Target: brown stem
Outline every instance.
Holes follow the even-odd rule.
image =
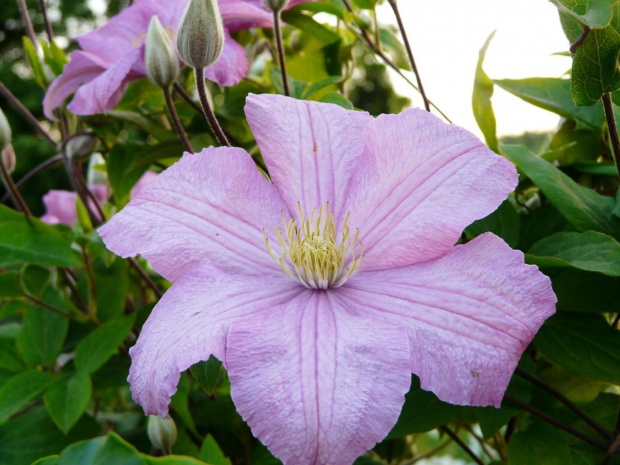
[[[194,68],[196,83],[200,101],[202,105],[204,115],[207,120],[220,144],[223,146],[230,146],[230,145],[208,101],[206,93],[204,74],[204,68]]]
[[[478,465],[485,465],[483,461],[477,456],[465,442],[460,439],[456,433],[451,430],[446,426],[444,426],[439,429],[444,432],[462,448]]]
[[[62,162],[62,155],[57,155],[41,163],[31,170],[18,181],[15,183],[15,187],[19,189],[22,185],[43,170],[49,167],[53,166]],[[0,203],[5,203],[8,199],[10,195],[10,192],[8,192],[0,199]]]
[[[77,319],[75,315],[65,312],[56,308],[37,298],[26,293],[22,294],[29,300],[35,304],[62,316],[75,320]]]
[[[32,22],[29,15],[27,6],[25,0],[17,0],[21,16],[25,26],[26,32],[30,40],[36,49],[37,46],[37,41]]]
[[[203,111],[200,105],[195,102],[192,98],[183,88],[179,83],[175,82],[173,85],[174,90],[191,106],[195,109],[198,113],[203,114]]]
[[[613,437],[613,434],[597,422],[562,394],[558,391],[541,380],[522,369],[516,368],[515,373],[525,379],[550,393],[567,407],[580,417],[590,426],[606,439],[609,440]]]
[[[377,47],[363,27],[360,27],[362,38],[370,50],[377,55],[391,68],[414,89],[419,92],[419,88],[406,76],[394,62]],[[452,123],[449,117],[430,99],[429,103],[448,123]],[[348,0],[342,0],[342,1],[349,12],[354,12]]]
[[[151,289],[159,300],[163,295],[163,294],[156,284],[152,280],[144,270],[140,266],[134,258],[127,258],[130,264]]]
[[[32,214],[24,199],[21,195],[14,182],[5,164],[4,158],[0,152],[0,171],[1,177],[17,208],[21,211],[27,216],[32,216]],[[9,145],[5,150],[12,149]]]
[[[505,395],[504,399],[518,407],[536,416],[558,428],[598,448],[607,451],[607,446],[606,444],[589,437],[572,427],[558,420],[546,413],[524,402],[517,398],[510,395]]]
[[[24,118],[28,120],[42,136],[44,136],[56,149],[57,144],[42,126],[39,122],[29,111],[10,91],[1,81],[0,83],[0,94],[4,95],[7,100],[21,113]]]
[[[282,40],[282,36],[280,28],[281,18],[280,14],[280,10],[275,10],[277,11],[273,11],[274,31],[279,63],[281,71],[283,88],[285,96],[290,96],[290,92],[286,68],[284,52]]]
[[[605,116],[606,118],[608,130],[611,139],[614,155],[614,160],[619,177],[620,175],[620,142],[615,121],[611,93],[605,93],[602,98]]]
[[[420,93],[423,99],[426,110],[430,112],[430,103],[425,93],[419,72],[416,65],[412,51],[397,3],[397,0],[389,0],[388,2],[392,9],[396,18],[399,27],[412,69],[415,74]]]
[[[583,31],[579,38],[573,43],[570,45],[569,50],[572,54],[576,53],[577,48],[584,42],[588,35],[590,31],[590,27],[586,25],[583,25]]]
[[[39,0],[41,12],[43,16],[44,22],[45,27],[47,36],[50,43],[53,41],[54,37],[53,30],[47,14],[47,9],[46,5],[45,0]]]
[[[180,121],[173,102],[170,90],[170,88],[164,88],[163,91],[166,103],[174,126],[176,131],[180,138],[187,152],[194,154],[194,151],[191,145]]]

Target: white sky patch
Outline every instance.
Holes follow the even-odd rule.
[[[568,42],[562,31],[556,9],[551,3],[541,0],[477,0],[473,1],[453,0],[400,0],[399,5],[426,93],[454,122],[481,136],[471,109],[471,96],[479,50],[490,33],[497,28],[497,32],[488,50],[484,68],[491,78],[561,77],[571,66],[570,57],[552,56],[555,52],[568,51]],[[545,131],[557,126],[558,116],[528,104],[496,87],[493,102],[497,120],[498,135],[517,134],[527,131]],[[393,80],[399,93],[411,97],[415,106],[423,106],[419,95],[398,77],[394,75]],[[378,10],[380,21],[395,23],[391,9],[386,3]]]

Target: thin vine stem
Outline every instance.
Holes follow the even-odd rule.
[[[420,92],[420,90],[400,69],[385,53],[379,49],[368,34],[366,30],[360,27],[360,30],[362,35],[362,39],[367,45],[370,50],[377,55],[391,68],[416,91]],[[429,103],[448,123],[452,124],[451,120],[433,101],[429,99]],[[353,12],[353,9],[348,0],[341,0],[349,12]],[[350,26],[346,25],[350,30],[351,30]]]
[[[52,27],[48,17],[46,4],[45,1],[47,0],[39,0],[39,1],[41,12],[43,16],[45,28],[48,39],[50,43],[54,40],[54,35]]]
[[[171,89],[169,87],[163,89],[163,91],[167,107],[170,114],[173,125],[183,145],[188,152],[193,154],[194,152],[193,148],[185,132],[178,116],[178,114],[175,108],[171,93]]]
[[[426,111],[430,112],[430,103],[424,89],[419,71],[416,65],[408,37],[406,31],[398,6],[397,0],[388,0],[396,18],[409,60],[413,71],[416,77],[417,84],[425,106]]]
[[[522,369],[518,368],[515,371],[516,374],[539,387],[547,391],[585,421],[590,426],[607,440],[612,439],[613,434],[593,419],[591,417],[558,391],[541,380]]]
[[[211,127],[221,146],[231,146],[223,131],[209,103],[206,92],[204,73],[204,68],[194,68],[196,84],[200,101],[203,109],[203,113],[208,123]]]
[[[285,58],[281,30],[280,26],[281,24],[281,14],[280,10],[274,10],[273,12],[274,32],[279,63],[281,71],[283,88],[285,96],[290,96],[290,92],[286,68]]]
[[[62,163],[62,155],[57,155],[41,163],[32,169],[22,177],[19,181],[15,182],[15,187],[18,189],[25,183],[31,179],[40,172],[47,168]],[[4,203],[8,200],[10,196],[10,192],[8,192],[0,199],[0,203]]]
[[[461,439],[458,435],[449,428],[446,426],[444,426],[439,429],[444,432],[466,452],[478,465],[485,465],[484,463],[467,444],[463,441]]]
[[[20,210],[27,216],[33,216],[29,208],[24,199],[21,195],[14,182],[7,168],[4,160],[4,156],[0,153],[0,173],[8,192],[13,200],[16,207]],[[9,150],[12,149],[9,145],[5,150]]]
[[[524,402],[517,398],[510,395],[505,395],[504,399],[516,406],[536,416],[558,428],[580,439],[585,442],[606,451],[608,446],[604,443],[597,440],[593,439],[574,428],[566,424],[544,412]]]
[[[620,139],[618,135],[613,109],[611,93],[605,93],[602,98],[604,111],[607,123],[608,130],[610,137],[614,154],[614,160],[619,177],[620,175]]]
[[[0,94],[4,95],[4,96],[29,123],[31,123],[40,134],[44,137],[56,148],[57,144],[54,140],[49,134],[41,125],[37,119],[30,112],[11,92],[1,81],[0,84]]]
[[[23,296],[35,304],[41,307],[67,318],[74,320],[78,320],[77,316],[58,309],[35,297],[30,295],[31,294],[24,293]]]
[[[23,22],[28,36],[33,45],[37,48],[37,41],[32,22],[30,16],[28,12],[28,8],[25,0],[17,0],[18,5]]]

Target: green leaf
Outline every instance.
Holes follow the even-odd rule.
[[[211,465],[231,465],[230,459],[226,457],[213,437],[209,433],[205,438],[202,444],[198,458],[207,462]]]
[[[125,309],[126,300],[129,287],[128,261],[117,258],[113,261],[111,265],[107,267],[104,260],[99,258],[94,261],[93,268],[97,292],[97,316],[100,322],[105,322],[114,318],[121,318]]]
[[[587,106],[598,102],[605,93],[612,92],[620,87],[620,71],[617,64],[620,53],[620,6],[617,2],[611,7],[613,14],[610,22],[606,27],[593,29],[589,33],[586,38],[573,55],[573,63],[571,75],[571,89],[574,102],[581,106]],[[560,12],[560,17],[563,29],[570,43],[574,43],[583,33],[583,24],[572,15]]]
[[[322,89],[326,87],[343,81],[344,78],[341,76],[329,76],[329,77],[321,81],[310,86],[303,96],[304,100],[310,98],[313,94]]]
[[[114,433],[108,433],[107,435],[76,443],[68,447],[61,453],[58,465],[145,465],[145,460],[132,445],[124,441],[121,437]]]
[[[80,266],[81,262],[78,253],[71,249],[71,241],[62,235],[55,227],[46,224],[35,218],[26,218],[24,215],[0,204],[0,267],[23,262],[45,266]]]
[[[55,365],[56,360],[62,349],[68,329],[69,323],[68,318],[53,312],[49,309],[37,306],[24,309],[23,326],[16,341],[26,363],[33,367],[40,365],[51,367]],[[46,288],[42,295],[41,300],[50,306],[64,311],[68,311],[62,295],[59,290],[55,288],[50,284]]]
[[[566,438],[562,432],[546,424],[535,423],[526,430],[515,433],[510,440],[508,447],[508,455],[511,465],[533,465],[537,464],[552,465],[570,465],[571,461],[571,455]]]
[[[58,453],[65,447],[72,442],[99,434],[101,426],[90,417],[84,416],[69,435],[65,436],[53,423],[44,407],[39,407],[17,417],[12,421],[0,426],[0,462],[4,465],[27,465],[40,458]],[[78,465],[85,465],[89,462],[83,462]]]
[[[620,238],[620,218],[613,215],[615,203],[613,198],[600,195],[594,191],[578,184],[560,170],[544,160],[534,155],[522,146],[503,145],[502,149],[510,160],[517,165],[520,170],[527,175],[546,196],[549,200],[578,231],[594,230],[606,233]]]
[[[420,433],[429,431],[450,421],[459,411],[460,407],[440,401],[432,392],[422,390],[419,386],[419,381],[414,376],[410,391],[405,397],[405,403],[395,426],[388,435],[386,439],[392,439],[399,438],[414,433]]]
[[[190,457],[185,456],[173,455],[162,457],[153,457],[141,454],[141,456],[147,465],[211,465],[213,464],[208,464],[200,460]]]
[[[347,98],[340,94],[335,92],[324,94],[320,100],[320,101],[324,103],[332,103],[340,106],[346,109],[350,110],[354,109],[353,105]]]
[[[22,287],[30,296],[40,297],[49,283],[51,276],[49,269],[34,265],[27,265],[22,271]]]
[[[72,429],[75,424],[80,418],[86,409],[92,393],[92,385],[90,377],[87,373],[81,372],[75,373],[66,373],[60,376],[49,388],[44,396],[44,400],[51,417],[56,424],[65,434]]]
[[[14,376],[0,388],[0,424],[5,422],[9,417],[19,411],[35,398],[48,386],[51,381],[51,373],[34,370],[29,370],[20,373]]]
[[[31,464],[33,465],[57,465],[59,460],[60,455],[55,455],[53,456],[45,457],[36,461]]]
[[[486,217],[476,221],[465,229],[465,234],[471,239],[485,232],[491,232],[502,238],[509,245],[515,249],[519,241],[520,225],[520,218],[510,201],[506,200],[499,206],[497,210]]]
[[[192,375],[196,381],[209,395],[213,395],[217,387],[221,374],[222,362],[212,355],[211,355],[208,360],[199,362],[191,366],[190,369]]]
[[[612,18],[612,5],[618,0],[551,0],[561,12],[565,13],[570,15],[580,22],[594,28],[601,28],[607,26],[610,22]]]
[[[620,312],[620,288],[616,279],[599,273],[594,273],[573,269],[568,269],[552,277],[553,289],[558,300],[557,308],[565,311],[606,313],[607,312]]]
[[[340,36],[326,27],[316,21],[311,17],[297,12],[288,10],[282,12],[282,20],[286,23],[308,33],[321,44],[324,46],[341,41]]]
[[[197,431],[189,405],[189,400],[190,388],[188,376],[183,374],[177,386],[177,391],[173,396],[171,400],[170,407],[175,411],[177,415],[183,422],[188,429],[197,436],[200,434]]]
[[[620,384],[620,332],[613,330],[602,315],[560,312],[549,319],[540,330],[534,340],[534,344],[546,359],[571,373],[602,381]]]
[[[341,1],[334,2],[324,1],[316,1],[314,2],[305,2],[288,9],[287,11],[292,11],[297,13],[301,11],[309,11],[315,13],[323,12],[331,14],[344,21],[345,17],[346,10]]]
[[[35,80],[40,86],[44,86],[46,87],[49,83],[44,71],[43,66],[37,52],[35,43],[34,45],[28,37],[24,36],[23,39],[23,45],[26,52],[26,55],[29,62],[33,71]]]
[[[17,348],[16,341],[22,328],[22,325],[17,323],[3,323],[0,327],[0,369],[3,369],[15,372],[25,369],[25,365]]]
[[[0,274],[0,300],[12,298],[18,298],[23,297],[23,292],[21,286],[21,274],[18,272],[12,271]]]
[[[569,119],[574,119],[592,128],[602,129],[604,117],[601,103],[588,107],[582,107],[575,105],[571,93],[570,80],[555,78],[528,78],[517,80],[506,79],[492,81],[499,87],[531,104],[552,112]]]
[[[135,312],[133,314],[116,318],[108,321],[97,328],[78,343],[75,353],[75,365],[78,370],[90,374],[96,371],[117,352],[118,348],[128,335],[133,325],[135,318]]]
[[[494,30],[489,36],[482,47],[479,52],[479,57],[476,68],[474,85],[472,97],[472,105],[473,111],[476,121],[484,136],[487,144],[491,150],[498,152],[499,150],[496,132],[496,120],[491,100],[494,90],[494,83],[485,72],[483,69],[483,63],[489,45],[495,34]]]
[[[527,257],[528,263],[533,263],[543,267],[552,266],[572,267],[586,271],[599,272],[609,276],[620,277],[620,244],[608,235],[593,231],[588,231],[583,233],[571,232],[560,232],[543,239],[532,246]]]
[[[552,365],[537,374],[540,379],[557,390],[573,402],[580,404],[591,402],[597,397],[604,385],[602,382],[576,375],[567,372],[557,365]]]
[[[409,59],[405,48],[400,39],[388,28],[380,28],[379,31],[380,43],[388,52],[392,58],[392,61],[400,68],[409,71],[411,70]]]

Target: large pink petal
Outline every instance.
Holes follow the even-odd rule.
[[[260,277],[228,276],[216,270],[198,268],[190,271],[172,286],[156,306],[143,328],[137,343],[130,351],[132,362],[129,378],[134,399],[150,415],[166,415],[170,398],[176,390],[180,373],[199,361],[208,359],[211,354],[226,363],[225,343],[229,325],[236,320],[283,303],[304,291],[303,287],[284,278],[283,274],[273,274],[267,273]]]
[[[219,3],[220,12],[226,28],[233,31],[255,27],[272,27],[273,23],[272,14],[264,6],[261,0],[257,2],[252,0],[220,0]]]
[[[397,420],[410,382],[409,350],[406,332],[399,326],[351,314],[327,292],[306,290],[303,294],[279,308],[236,321],[232,324],[227,341],[226,363],[231,383],[231,394],[238,411],[251,427],[253,434],[287,465],[349,465],[360,455],[386,436]]]
[[[360,228],[360,237],[365,249],[364,269],[380,269],[406,265],[431,259],[445,253],[456,243],[465,227],[475,220],[483,217],[494,211],[517,184],[517,170],[509,161],[493,153],[472,134],[462,128],[444,123],[426,111],[411,109],[397,115],[382,115],[370,124],[364,137],[367,146],[356,172],[351,181],[351,191],[346,209],[351,212],[350,226]]]
[[[207,79],[214,81],[224,86],[231,86],[236,84],[245,76],[248,69],[248,62],[245,53],[245,49],[239,44],[231,38],[229,32],[225,31],[225,40],[222,54],[216,63],[205,69],[205,75]]]
[[[74,51],[71,55],[70,61],[65,67],[62,74],[53,81],[47,91],[43,101],[43,107],[45,115],[49,119],[56,120],[52,112],[63,103],[65,99],[75,92],[81,84],[91,81],[103,73],[110,64],[94,55],[81,51]]]
[[[72,101],[67,107],[71,111],[76,114],[85,115],[102,113],[115,107],[122,97],[124,93],[127,83],[140,77],[131,74],[132,69],[138,61],[143,61],[144,50],[144,46],[140,46],[125,55],[112,65],[103,73],[88,83],[80,87],[76,93]]]
[[[285,206],[271,183],[259,172],[251,158],[244,150],[235,148],[210,148],[196,154],[188,154],[153,180],[120,212],[98,231],[109,249],[124,257],[143,254],[157,271],[172,282],[204,261],[221,270],[260,274],[267,269],[280,270],[267,253],[262,230],[266,229],[270,234],[281,221],[280,216]]]
[[[369,113],[345,110],[337,105],[303,101],[275,95],[257,95],[249,94],[245,108],[246,116],[266,163],[273,182],[287,204],[290,213],[296,216],[298,202],[300,201],[306,213],[328,202],[337,219],[344,216],[343,206],[352,172],[358,163],[364,147],[362,136],[366,126],[373,120]]]
[[[523,264],[523,253],[511,249],[498,237],[487,233],[464,245],[457,246],[439,259],[402,268],[358,273],[342,287],[334,291],[350,308],[354,308],[374,318],[387,320],[408,327],[412,351],[411,370],[420,377],[422,388],[434,392],[441,400],[460,405],[499,405],[512,374],[522,353],[546,318],[554,313],[556,299],[549,280],[536,267]]]

